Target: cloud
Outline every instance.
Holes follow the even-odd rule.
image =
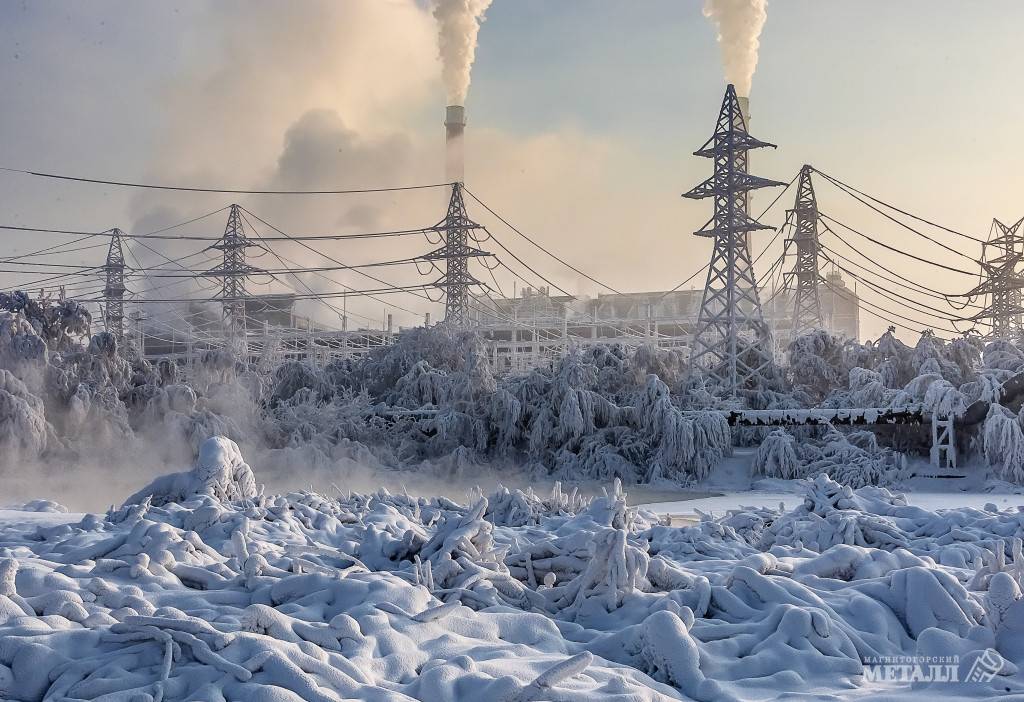
[[[224,183],[273,189],[338,188],[438,182],[443,172],[442,89],[435,21],[426,5],[409,0],[305,3],[295,12],[281,13],[277,4],[247,3],[243,13],[232,3],[207,8],[206,29],[193,38],[194,60],[167,91],[168,126],[153,157],[154,179],[169,182]],[[481,198],[568,261],[623,290],[636,288],[640,270],[644,288],[671,287],[695,266],[679,264],[686,251],[703,245],[679,230],[684,206],[677,193],[696,178],[681,174],[679,186],[669,182],[638,153],[608,135],[594,135],[572,125],[553,124],[534,133],[514,134],[471,121],[467,133],[467,185]],[[243,197],[240,203],[290,234],[400,229],[433,225],[444,215],[448,193],[427,190],[400,193],[306,198],[261,196]],[[347,264],[404,258],[435,248],[421,237],[316,243],[316,250]],[[594,294],[595,286],[525,243],[470,200],[470,211],[523,260],[568,291]],[[174,208],[180,220],[227,204],[227,196],[177,198],[161,192],[140,194],[135,203],[137,220],[153,222],[153,207]],[[382,286],[354,270],[304,275],[301,284],[319,291]],[[429,282],[440,276],[435,272],[424,277],[412,266],[369,269],[367,274],[398,285]],[[332,266],[328,258],[295,244],[274,244],[283,257],[307,265]],[[413,312],[440,311],[436,305],[407,294],[387,299]],[[384,314],[382,301],[352,298],[348,309],[379,319]],[[518,285],[542,283],[491,241],[485,245],[521,274]],[[336,322],[336,315],[323,305],[305,304],[302,311]],[[202,233],[220,234],[224,218],[213,217]],[[414,315],[396,310],[397,323],[418,323]],[[513,276],[499,273],[499,283],[510,294]],[[280,267],[271,256],[262,256],[254,265]],[[252,283],[255,292],[273,290]]]

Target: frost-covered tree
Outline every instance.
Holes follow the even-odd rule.
[[[1024,434],[1020,421],[1007,409],[997,404],[992,404],[984,423],[983,434],[984,451],[986,460],[1000,477],[1018,483],[1024,482]]]
[[[797,445],[794,437],[783,429],[775,429],[766,436],[755,453],[752,467],[755,472],[768,477],[789,479],[803,477],[803,473],[797,453]]]

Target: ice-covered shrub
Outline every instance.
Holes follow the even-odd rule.
[[[947,417],[959,415],[966,409],[966,402],[962,393],[949,382],[945,380],[939,380],[930,384],[923,399],[923,404],[925,411],[941,417]]]
[[[996,339],[986,344],[982,352],[982,363],[985,368],[995,370],[1004,370],[1014,374],[1024,371],[1024,353],[1017,344],[1005,339]]]
[[[754,455],[753,468],[756,473],[770,477],[789,479],[821,474],[854,488],[888,483],[900,476],[904,466],[903,456],[888,449],[880,447],[874,434],[867,431],[842,433],[830,427],[821,439],[807,438],[798,443],[792,435],[782,429],[775,429],[767,435]]]
[[[1013,414],[998,404],[992,404],[984,423],[983,434],[984,453],[986,461],[1002,478],[1018,483],[1024,481],[1024,431],[1022,431],[1021,424]]]
[[[74,299],[68,299],[55,301],[35,299],[22,291],[16,291],[12,293],[0,292],[0,309],[22,316],[45,342],[51,351],[62,351],[90,333],[91,316],[84,306]]]
[[[793,339],[788,349],[789,371],[794,384],[802,386],[818,397],[824,397],[843,375],[840,365],[841,360],[840,351],[842,343],[839,338],[831,335],[824,330],[818,329]]]
[[[279,403],[291,400],[301,389],[309,390],[316,399],[329,400],[331,396],[331,388],[326,382],[321,372],[317,369],[302,361],[289,360],[281,364],[274,369],[272,375],[272,387],[269,399],[270,406],[275,408]]]
[[[766,436],[755,453],[752,468],[756,473],[770,477],[788,479],[802,477],[803,473],[796,449],[797,447],[794,437],[783,429],[775,429]]]
[[[23,315],[6,311],[0,311],[0,368],[7,370],[38,391],[42,384],[49,357],[49,353],[46,343]]]
[[[39,398],[29,393],[25,385],[8,370],[0,369],[0,451],[4,452],[8,458],[36,458],[46,449],[50,432],[50,428],[45,418],[43,404]]]
[[[905,460],[902,455],[889,449],[880,449],[873,436],[865,443],[858,437],[853,441],[846,435],[834,430],[829,430],[820,442],[806,442],[799,448],[805,475],[826,474],[834,480],[854,488],[888,483],[896,479],[903,469]]]
[[[144,501],[157,506],[172,502],[182,502],[194,496],[207,495],[219,500],[239,500],[256,497],[258,491],[253,473],[242,457],[236,443],[222,436],[214,436],[204,441],[200,447],[195,466],[190,471],[162,476],[131,496],[125,501],[126,505],[136,504]]]

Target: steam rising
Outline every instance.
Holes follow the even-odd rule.
[[[448,105],[464,105],[470,82],[471,69],[475,56],[478,32],[486,10],[490,5],[492,0],[435,0],[433,14],[438,24],[439,35],[438,40],[440,56],[442,60],[442,74],[448,97]]]
[[[749,96],[753,76],[758,60],[759,38],[767,17],[766,8],[767,0],[705,0],[704,15],[712,20],[718,28],[717,38],[721,48],[723,65],[727,82],[734,84],[739,96]]]

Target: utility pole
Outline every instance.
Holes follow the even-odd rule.
[[[481,229],[480,225],[469,219],[462,194],[462,183],[456,181],[452,186],[452,193],[445,219],[430,229],[437,232],[443,237],[443,246],[427,254],[424,258],[430,261],[445,260],[446,266],[444,274],[434,285],[445,293],[445,310],[444,323],[457,327],[465,327],[468,321],[469,291],[470,286],[482,284],[469,273],[468,264],[470,258],[491,255],[486,252],[471,246],[469,242],[471,231]]]
[[[209,275],[221,278],[221,287],[222,321],[227,345],[234,352],[244,357],[246,353],[245,326],[245,299],[247,295],[245,281],[256,269],[246,263],[245,249],[254,245],[246,238],[242,225],[239,206],[232,203],[223,237],[212,247],[223,252],[222,265],[209,271]]]
[[[123,300],[126,290],[124,282],[125,263],[121,237],[123,233],[120,229],[114,228],[111,232],[111,239],[105,264],[103,269],[105,276],[105,286],[103,291],[104,303],[104,322],[105,330],[113,335],[120,341],[124,336],[124,313]]]
[[[996,339],[1017,339],[1024,333],[1022,299],[1022,289],[1024,285],[1024,275],[1018,271],[1018,266],[1024,256],[1024,235],[1021,231],[1024,217],[1011,226],[994,219],[989,240],[984,246],[984,256],[981,264],[986,280],[970,292],[970,296],[990,295],[990,304],[971,319],[976,321],[987,320],[991,326],[990,337]],[[993,256],[989,256],[989,249],[994,249]],[[993,239],[991,232],[997,231],[997,235]]]
[[[792,212],[794,223],[791,236],[786,239],[784,253],[788,254],[792,245],[796,248],[796,260],[793,270],[786,274],[786,286],[794,289],[792,313],[791,339],[824,326],[819,292],[822,281],[818,265],[820,248],[818,225],[818,213],[815,194],[811,178],[812,166],[804,165],[800,171],[795,204]]]
[[[756,386],[765,380],[765,374],[772,362],[770,332],[765,324],[748,243],[748,234],[752,231],[771,228],[752,219],[747,212],[748,192],[759,188],[784,185],[780,182],[750,175],[747,171],[749,149],[775,146],[748,135],[734,86],[730,84],[727,88],[713,136],[694,155],[714,160],[714,175],[682,196],[692,199],[714,198],[714,213],[712,219],[693,234],[714,239],[714,246],[690,356],[690,372],[701,366],[717,386],[712,390],[724,396],[736,396],[739,389]]]

